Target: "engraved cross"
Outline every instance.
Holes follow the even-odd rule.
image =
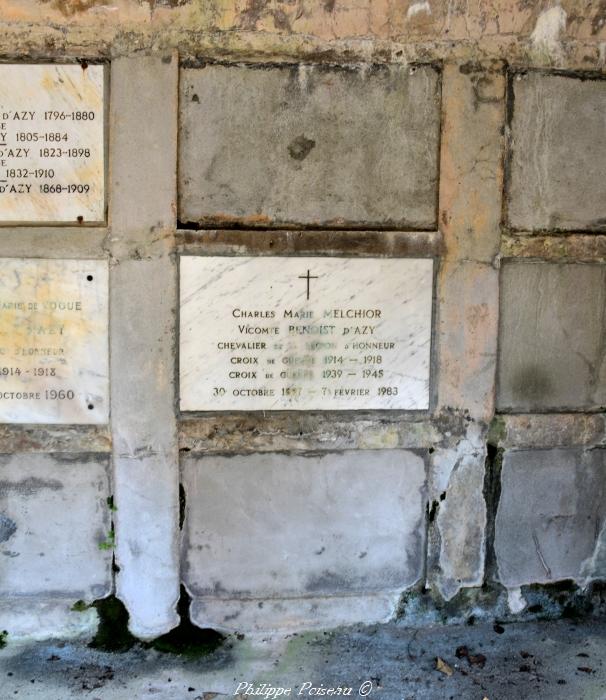
[[[318,279],[318,276],[314,276],[310,275],[310,270],[308,270],[306,275],[299,276],[299,279],[305,279],[307,283],[307,295],[306,297],[308,301],[310,298],[310,280],[313,279]]]

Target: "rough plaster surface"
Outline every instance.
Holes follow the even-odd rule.
[[[195,599],[201,597],[262,599],[370,595],[404,589],[418,581],[422,573],[425,530],[425,463],[422,457],[410,451],[394,450],[327,453],[321,456],[289,456],[278,454],[205,458],[189,455],[182,459],[182,477],[188,505],[183,539],[183,574],[186,585]]]
[[[92,600],[106,596],[111,590],[111,552],[98,546],[106,541],[110,527],[110,512],[106,501],[110,494],[109,477],[109,459],[105,455],[22,454],[0,456],[0,552],[3,562],[0,572],[0,595],[9,598],[32,596],[36,598],[69,598],[72,603],[79,599]]]
[[[280,61],[305,56],[328,60],[423,60],[456,57],[463,62],[500,57],[521,64],[599,66],[605,61],[601,45],[606,39],[605,13],[603,3],[588,3],[583,0],[561,0],[555,12],[552,4],[496,0],[490,3],[474,0],[466,3],[437,0],[426,3],[413,0],[258,0],[247,2],[240,0],[140,0],[5,0],[1,9],[6,46],[12,50],[47,55],[54,50],[78,57],[89,51],[95,55],[122,55],[136,50],[178,48],[185,54],[225,57],[271,57]]]
[[[503,458],[500,501],[496,518],[495,541],[499,581],[507,587],[514,588],[533,583],[548,583],[565,579],[582,580],[585,574],[584,562],[592,556],[606,513],[605,477],[606,473],[606,451],[602,449],[583,450],[573,449],[507,451]]]
[[[595,265],[512,263],[504,264],[501,273],[501,308],[499,338],[500,347],[497,406],[502,410],[526,412],[566,409],[596,408],[606,403],[606,353],[604,324],[606,304],[606,265]]]
[[[513,118],[511,126],[511,155],[508,211],[509,223],[513,228],[521,230],[606,230],[606,140],[604,136],[604,113],[606,109],[606,80],[583,80],[574,77],[541,74],[533,71],[513,77]]]
[[[200,68],[182,70],[180,83],[179,220],[221,223],[333,225],[338,226],[357,224],[426,229],[435,228],[439,126],[439,74],[433,67],[379,66],[332,68],[305,65],[277,67],[207,65]]]

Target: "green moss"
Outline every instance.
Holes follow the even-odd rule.
[[[72,605],[71,610],[77,612],[84,612],[90,608],[91,606],[83,601],[82,600],[78,600]]]
[[[497,448],[503,442],[506,437],[507,432],[505,420],[500,416],[495,416],[489,426],[487,439],[487,443]]]
[[[95,636],[89,645],[92,648],[110,652],[123,652],[127,651],[137,644],[138,640],[128,630],[129,615],[122,602],[113,595],[106,598],[96,601],[92,605],[97,611],[99,618],[99,625]]]
[[[152,648],[160,652],[178,655],[193,659],[209,655],[224,643],[224,636],[212,629],[201,629],[192,624],[189,619],[190,599],[184,587],[182,587],[178,607],[178,611],[181,621],[178,627],[150,642],[143,645],[147,648]]]
[[[89,647],[108,652],[126,652],[137,644],[147,649],[152,648],[160,652],[174,654],[193,659],[209,655],[223,643],[225,637],[214,630],[197,628],[189,620],[189,610],[190,600],[183,587],[178,606],[181,622],[178,627],[150,642],[143,643],[131,634],[128,628],[129,614],[122,602],[113,595],[95,602],[89,607],[82,601],[77,601],[72,609],[85,609],[93,606],[97,611],[99,618],[99,624],[97,632]]]
[[[108,507],[111,512],[116,512],[117,508],[115,504],[113,494],[106,499]]]
[[[5,629],[4,631],[0,632],[0,649],[2,649],[6,646],[7,642],[8,633]]]
[[[98,544],[99,550],[110,550],[114,549],[115,545],[115,531],[112,525],[111,531],[109,531],[106,539]]]

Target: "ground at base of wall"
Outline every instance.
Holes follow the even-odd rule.
[[[166,700],[208,700],[229,696],[276,698],[278,688],[292,689],[281,697],[317,697],[316,689],[341,688],[341,696],[412,700],[459,698],[499,700],[537,699],[606,698],[606,620],[577,622],[557,621],[505,624],[482,624],[411,629],[395,624],[348,628],[335,631],[268,639],[230,638],[210,655],[187,659],[139,647],[120,655],[92,650],[83,643],[50,642],[21,645],[8,643],[0,652],[0,686],[2,698],[58,700],[87,697],[91,700],[134,700],[157,697]]]

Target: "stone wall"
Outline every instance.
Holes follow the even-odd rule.
[[[192,598],[191,617],[198,626],[241,631],[306,628],[391,619],[413,595],[429,592],[438,606],[489,587],[505,592],[514,613],[526,607],[528,586],[571,580],[581,587],[606,577],[605,495],[606,401],[606,196],[605,109],[606,11],[602,3],[418,2],[327,0],[243,1],[26,0],[2,5],[3,59],[13,62],[104,61],[109,78],[107,142],[107,224],[90,226],[4,226],[0,231],[0,255],[9,258],[98,259],[109,263],[109,353],[111,412],[109,425],[0,425],[0,627],[14,637],[91,632],[96,614],[73,606],[115,593],[128,608],[132,633],[151,639],[174,627],[181,582]],[[181,255],[315,256],[369,258],[431,258],[436,262],[429,411],[178,412],[178,263]]]

